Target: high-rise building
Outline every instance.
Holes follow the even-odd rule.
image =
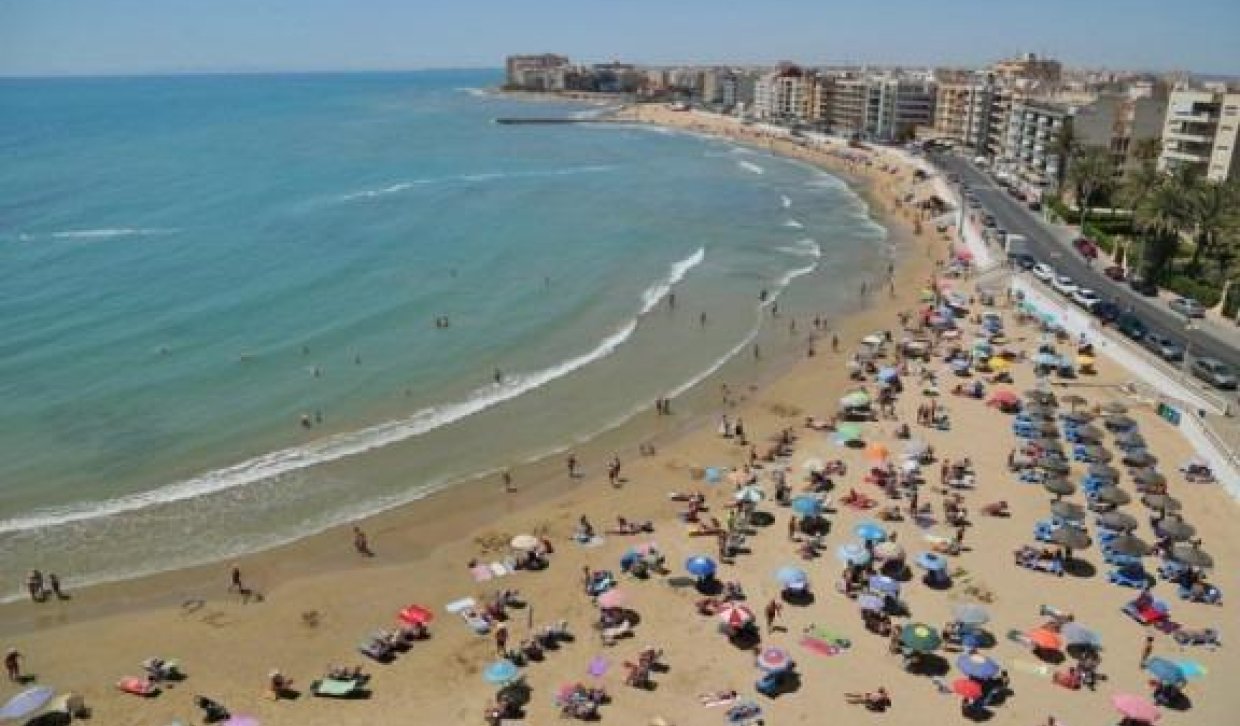
[[[571,64],[566,56],[548,54],[508,56],[506,60],[506,86],[511,89],[537,91],[547,91],[564,90],[566,73],[570,70]]]
[[[996,92],[993,76],[985,73],[964,73],[947,75],[938,79],[933,128],[935,137],[955,140],[966,147],[984,153],[991,127],[991,108]]]
[[[1218,182],[1240,177],[1240,150],[1238,146],[1240,130],[1240,92],[1220,87],[1209,89],[1179,88],[1171,92],[1162,131],[1162,150],[1158,163],[1160,169],[1172,170],[1187,166],[1198,169],[1207,179]]]
[[[1058,140],[1063,128],[1071,123],[1071,109],[1057,104],[1024,100],[1013,103],[1008,119],[1001,157],[1027,182],[1037,186],[1054,186],[1060,181],[1063,164],[1058,144]]]
[[[782,63],[777,70],[762,76],[755,85],[754,102],[754,113],[758,118],[787,121],[807,121],[811,119],[810,102],[813,96],[812,87],[815,81],[813,75],[792,63]]]
[[[936,82],[924,74],[885,73],[881,74],[862,73],[827,76],[819,83],[817,93],[817,116],[835,133],[853,135],[870,140],[887,142],[911,139],[918,127],[931,125],[934,119],[936,96]]]

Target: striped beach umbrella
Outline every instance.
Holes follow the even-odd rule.
[[[788,652],[782,648],[772,646],[768,646],[760,651],[757,657],[757,665],[759,669],[769,673],[781,672],[790,668],[793,664],[792,658]]]

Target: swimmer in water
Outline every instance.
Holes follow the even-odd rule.
[[[503,379],[503,374],[500,369],[496,368],[493,374],[493,378],[496,385],[501,384]]]

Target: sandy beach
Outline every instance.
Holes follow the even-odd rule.
[[[244,581],[263,593],[260,601],[228,591],[230,562],[90,589],[61,602],[22,603],[0,608],[0,646],[17,648],[37,683],[83,694],[97,724],[200,723],[192,696],[202,693],[267,725],[478,724],[497,691],[481,674],[498,657],[494,637],[476,634],[444,605],[468,596],[481,600],[501,589],[518,589],[526,606],[509,610],[510,647],[541,626],[564,620],[575,637],[520,670],[533,695],[519,724],[559,723],[555,694],[565,683],[601,687],[611,696],[599,711],[604,723],[725,724],[726,706],[703,706],[699,695],[733,690],[761,705],[767,723],[818,723],[829,713],[845,723],[961,722],[961,698],[939,689],[961,677],[957,651],[938,650],[947,668],[937,676],[906,672],[884,637],[865,631],[856,601],[837,591],[840,546],[856,541],[854,528],[891,504],[906,510],[903,521],[880,523],[912,559],[958,531],[943,520],[939,464],[969,457],[977,481],[959,493],[968,514],[961,552],[946,557],[951,587],[929,588],[915,564],[900,596],[912,615],[897,620],[942,627],[958,604],[983,601],[994,642],[981,649],[1010,673],[1010,694],[989,716],[996,723],[1038,726],[1052,716],[1071,726],[1118,723],[1112,695],[1151,693],[1139,661],[1146,636],[1153,636],[1153,656],[1196,661],[1209,673],[1185,687],[1191,709],[1164,709],[1160,724],[1219,724],[1233,721],[1240,698],[1224,686],[1240,665],[1233,647],[1180,646],[1171,634],[1140,626],[1120,611],[1139,591],[1111,584],[1097,542],[1075,554],[1078,561],[1064,578],[1014,566],[1012,550],[1033,542],[1034,523],[1048,517],[1049,494],[1008,471],[1008,455],[1017,444],[1010,417],[982,400],[950,395],[957,381],[937,348],[926,367],[939,377],[940,396],[926,396],[914,370],[906,375],[891,418],[861,424],[864,443],[885,445],[897,463],[904,445],[895,432],[902,422],[935,451],[919,495],[934,514],[923,522],[908,518],[908,499],[891,500],[864,477],[874,462],[873,449],[840,445],[826,432],[806,428],[806,416],[830,418],[843,395],[861,385],[876,393],[875,375],[850,382],[846,362],[864,337],[880,330],[901,338],[900,313],[917,311],[922,290],[952,251],[915,203],[932,192],[892,153],[838,149],[810,149],[731,122],[649,106],[622,111],[622,118],[721,136],[821,166],[853,183],[905,250],[890,284],[868,285],[861,311],[816,332],[815,352],[762,386],[714,381],[717,413],[691,422],[652,415],[640,431],[618,431],[577,450],[584,476],[570,479],[560,458],[514,469],[515,494],[500,486],[456,488],[361,523],[377,556],[358,556],[348,527],[237,561]],[[800,686],[774,699],[754,693],[755,653],[727,641],[716,617],[700,615],[683,565],[690,555],[716,556],[715,538],[693,536],[670,492],[702,492],[708,507],[701,518],[725,520],[751,447],[716,431],[722,415],[744,421],[747,441],[762,450],[785,428],[795,436],[792,455],[758,463],[753,472],[765,495],[740,555],[720,565],[718,579],[739,582],[760,622],[766,604],[781,597],[776,571],[791,564],[808,572],[813,602],[786,602],[774,631],[760,627],[762,645],[784,648],[796,663]],[[1117,388],[1131,376],[1102,358],[1096,373],[1053,386],[1056,396],[1081,395],[1086,409],[1108,403],[1125,403],[1215,565],[1210,579],[1225,595],[1222,605],[1183,602],[1172,584],[1160,579],[1153,591],[1184,629],[1222,628],[1236,621],[1240,545],[1231,526],[1236,504],[1217,485],[1188,483],[1176,469],[1194,454],[1173,428]],[[1097,689],[1070,690],[1054,683],[1050,674],[1074,663],[1049,664],[1006,636],[1042,625],[1041,605],[1067,612],[1102,638]],[[806,489],[804,461],[842,460],[848,473],[832,477],[830,525],[817,558],[802,559],[806,535],[789,538],[790,509],[773,501],[773,473],[784,466],[795,495]],[[359,656],[356,645],[375,629],[394,627],[398,611],[413,602],[432,610],[431,635],[383,665]],[[612,571],[635,616],[631,635],[606,646],[593,626],[600,610],[582,588],[582,568]],[[551,542],[550,567],[477,582],[467,563],[502,561],[511,555],[510,539],[525,532]],[[118,678],[141,675],[140,663],[150,655],[177,660],[188,675],[148,699],[117,692]],[[361,665],[370,676],[364,699],[317,698],[309,690],[329,665]],[[656,541],[670,572],[640,579],[621,574],[620,560],[629,547]],[[1011,348],[1032,353],[1042,336],[1001,294],[989,310],[1002,316]],[[646,645],[663,651],[650,688],[625,685],[626,667]],[[845,703],[844,694],[886,687],[894,703],[883,714]],[[1135,500],[1121,509],[1139,520],[1138,537],[1154,542],[1146,510],[1126,473],[1118,482]],[[267,673],[274,668],[291,678],[298,697],[273,701],[264,696]],[[951,419],[946,430],[919,425],[916,413],[932,399]],[[1036,384],[1032,364],[1018,361],[1005,388],[1020,393]],[[848,646],[826,652],[803,639],[807,629],[847,639]],[[652,534],[608,534],[618,516],[652,524]],[[583,514],[603,536],[585,546],[572,539]],[[877,508],[858,511],[840,502],[851,488],[877,501]],[[619,486],[609,486],[605,463],[614,450],[624,459]],[[985,516],[983,505],[1006,500],[1010,517]],[[658,453],[640,456],[630,448],[634,440],[655,441]],[[963,341],[970,341],[979,325],[962,317]],[[952,282],[964,295],[972,295],[972,280]],[[1069,479],[1078,483],[1085,467],[1074,462]],[[710,467],[724,472],[718,483],[706,480]],[[20,689],[6,682],[0,701]],[[1064,499],[1086,505],[1079,491]],[[1109,433],[1103,443],[1119,454]]]

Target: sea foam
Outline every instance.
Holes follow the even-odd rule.
[[[743,160],[738,160],[737,165],[743,169],[759,175],[765,174],[765,169],[757,164]]]
[[[698,248],[693,254],[672,264],[668,275],[662,280],[647,288],[642,294],[642,306],[638,315],[644,315],[651,311],[671,290],[673,286],[682,280],[690,271],[704,260],[705,254],[705,248]]]

